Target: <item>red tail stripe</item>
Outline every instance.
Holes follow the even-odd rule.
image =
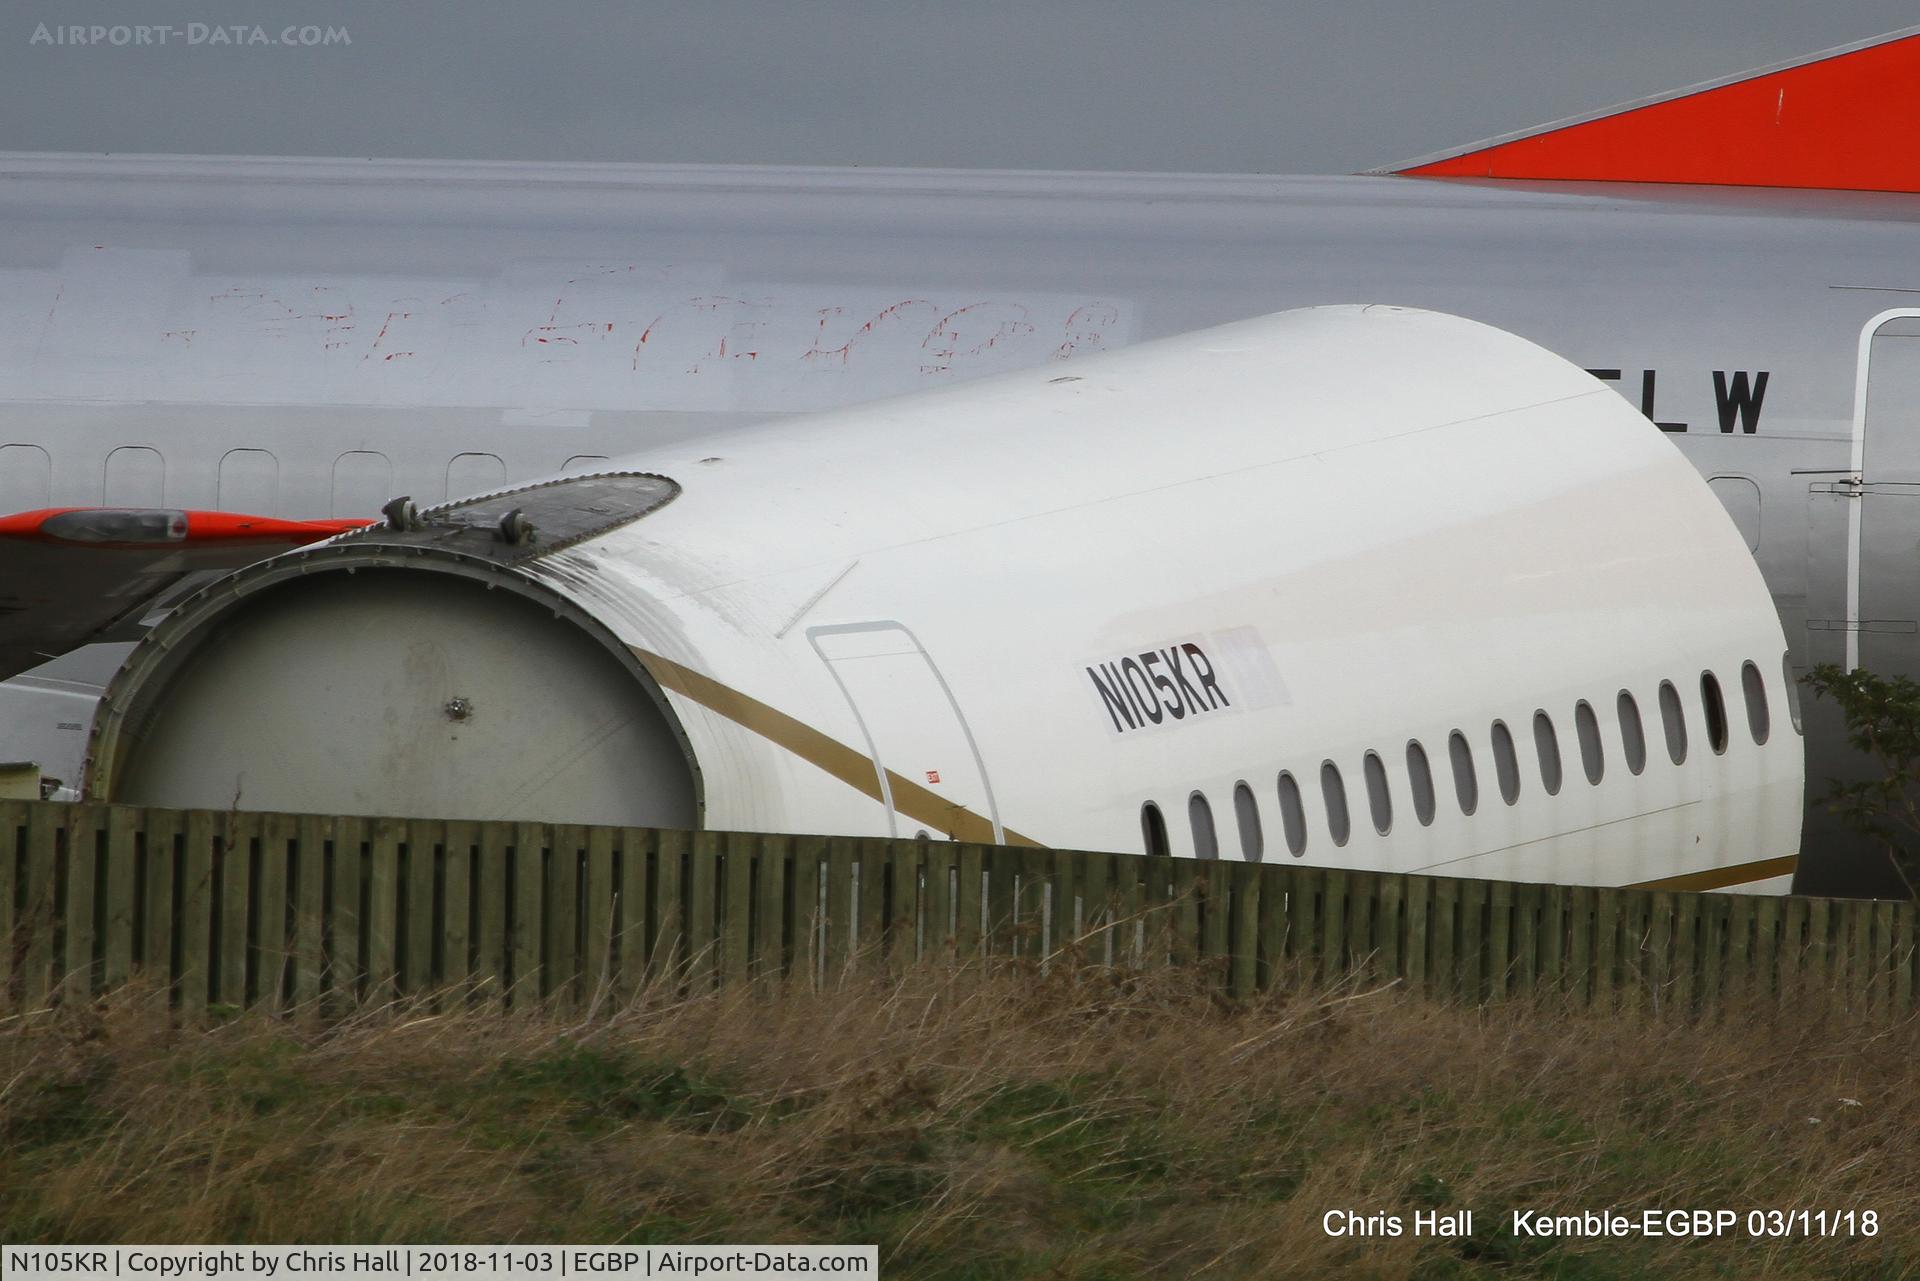
[[[1550,180],[1615,181],[1904,192],[1920,190],[1920,32],[1713,87],[1397,170],[1405,175]]]

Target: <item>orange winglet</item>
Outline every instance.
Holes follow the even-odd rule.
[[[1753,72],[1573,122],[1554,125],[1392,170],[1410,176],[1696,184],[1920,193],[1920,28],[1820,54],[1792,65]]]
[[[69,507],[40,509],[0,517],[0,537],[40,542],[112,547],[190,544],[194,545],[273,542],[295,545],[321,540],[375,523],[368,519],[293,521],[228,512],[167,509]]]

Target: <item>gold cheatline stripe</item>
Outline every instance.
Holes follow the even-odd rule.
[[[1791,873],[1797,868],[1797,854],[1659,879],[1630,885],[1624,888],[1637,889],[1693,891],[1715,890]]]
[[[878,801],[883,800],[873,759],[784,713],[704,675],[655,654],[629,646],[657,683],[731,720]],[[963,841],[994,844],[993,822],[888,769],[886,776],[896,812]],[[1003,826],[1005,844],[1040,847],[1040,843]]]
[[[632,651],[659,684],[731,720],[879,802],[883,799],[871,758],[787,714],[678,663],[630,645]],[[889,769],[886,773],[896,812],[967,842],[994,843],[992,821],[945,799]],[[1665,890],[1711,890],[1790,873],[1796,868],[1797,856],[1784,857],[1633,884],[1625,888]],[[1003,826],[1005,844],[1040,847],[1040,843]]]

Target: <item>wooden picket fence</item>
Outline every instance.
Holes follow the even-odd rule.
[[[1391,980],[1442,998],[1482,1001],[1549,987],[1586,1006],[1636,1003],[1661,1012],[1712,1011],[1732,996],[1761,997],[1864,1015],[1901,1016],[1915,1008],[1916,922],[1913,904],[1548,886],[1278,865],[929,842],[552,825],[209,812],[10,800],[0,804],[0,1004],[13,1012],[88,998],[139,977],[166,982],[182,1011],[355,1005],[428,991],[512,1006],[625,998],[646,984],[706,985],[769,978],[828,984],[854,968],[1003,959],[1038,965],[1204,966],[1235,996],[1301,978]]]

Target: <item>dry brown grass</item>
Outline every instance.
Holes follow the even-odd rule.
[[[888,1277],[1906,1276],[1920,1273],[1920,1026],[1866,1027],[1752,1010],[1703,1026],[1522,1004],[1468,1009],[1350,988],[1306,988],[1235,1007],[1188,975],[950,974],[928,970],[811,993],[654,994],[619,1012],[581,1020],[400,1007],[343,1019],[243,1017],[210,1029],[182,1028],[150,993],[0,1025],[0,1238],[12,1241],[879,1241]],[[1875,1210],[1882,1229],[1873,1239],[1521,1241],[1506,1226],[1511,1207]],[[1411,1213],[1422,1206],[1472,1207],[1477,1231],[1469,1241],[1333,1239],[1320,1229],[1326,1209]]]

